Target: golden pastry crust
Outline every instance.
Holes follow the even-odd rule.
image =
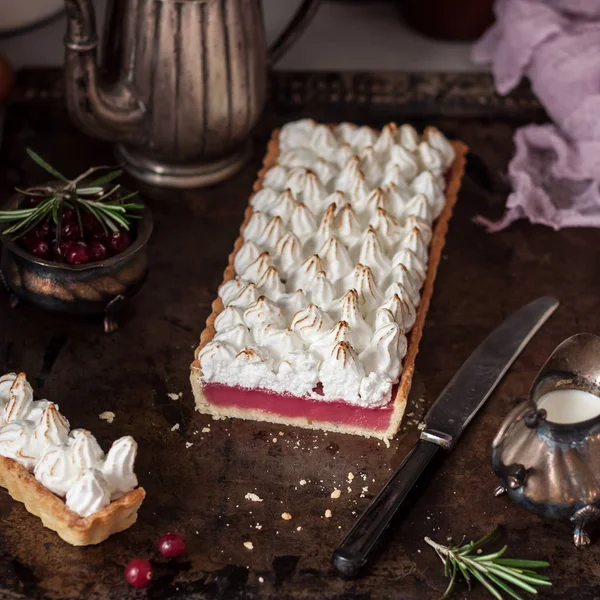
[[[199,346],[195,350],[195,358],[191,365],[191,383],[198,411],[219,418],[231,417],[298,426],[305,428],[354,434],[386,440],[394,436],[398,431],[405,409],[412,382],[416,358],[439,264],[449,224],[458,196],[466,164],[467,146],[459,141],[451,141],[456,155],[449,172],[445,207],[436,221],[430,245],[427,275],[421,291],[421,299],[417,310],[416,321],[408,336],[408,349],[402,365],[402,371],[396,394],[392,401],[394,408],[389,427],[384,431],[375,431],[370,429],[336,423],[317,422],[301,418],[289,418],[263,412],[255,409],[236,407],[220,407],[210,404],[204,396],[199,362],[197,358],[201,349],[212,340],[215,334],[214,323],[217,316],[225,308],[219,296],[212,302],[212,311],[207,319],[205,328],[201,333]],[[263,165],[253,186],[254,194],[261,189],[266,172],[275,165],[279,154],[279,130],[275,129],[268,144],[266,156],[263,161]],[[243,232],[254,211],[249,203],[245,211],[245,216],[223,275],[223,283],[235,278],[234,259],[244,242]]]
[[[56,532],[64,541],[75,546],[83,546],[97,544],[103,541],[113,534],[129,528],[137,519],[137,512],[145,496],[145,490],[140,487],[128,493],[91,516],[84,518],[67,508],[65,502],[42,485],[22,465],[11,459],[0,456],[0,485],[5,488],[13,499],[24,503],[27,510],[41,519],[44,526]]]

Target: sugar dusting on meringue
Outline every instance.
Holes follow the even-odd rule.
[[[421,137],[410,125],[388,124],[380,131],[345,123],[333,128],[305,119],[284,125],[279,136],[279,162],[265,173],[262,189],[250,199],[254,212],[243,232],[244,243],[233,261],[236,277],[222,285],[218,292],[225,308],[215,321],[216,336],[198,355],[204,381],[261,389],[324,401],[342,401],[366,407],[381,407],[390,402],[393,385],[399,381],[409,333],[414,324],[422,286],[426,277],[433,223],[446,205],[444,176],[454,161],[454,148],[440,131],[430,126]],[[0,399],[7,385],[0,378]],[[91,473],[86,489],[94,487]]]
[[[24,374],[11,373],[0,377],[0,455],[14,460],[31,472],[39,482],[53,493],[64,499],[68,508],[83,517],[90,516],[137,487],[138,481],[133,469],[138,445],[131,436],[125,436],[114,442],[106,457],[95,438],[89,431],[82,429],[70,430],[70,424],[60,412],[58,405],[46,400],[33,401],[33,391]]]

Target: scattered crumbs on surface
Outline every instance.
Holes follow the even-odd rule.
[[[197,435],[199,433],[198,430],[194,430],[196,431],[193,431],[193,435]]]
[[[284,432],[281,431],[278,433],[280,437],[283,437],[284,436]]]
[[[194,532],[197,534],[195,535],[199,535],[199,531]]]
[[[332,511],[330,509],[326,509],[325,514],[325,518],[331,518],[332,516]]]
[[[272,439],[273,443],[276,443],[278,439],[275,437]]]
[[[105,421],[109,423],[109,424],[113,422],[115,417],[115,413],[111,411],[103,411],[99,416],[100,419]]]
[[[425,429],[427,426],[425,422],[422,421],[418,423],[417,428],[417,429],[421,431]]]
[[[175,401],[181,399],[183,395],[182,392],[176,393],[171,392],[166,395],[172,400]]]
[[[341,494],[341,490],[335,488],[333,492],[331,492],[330,496],[332,499],[336,499],[340,498]]]
[[[347,476],[347,478],[348,482],[352,482],[354,479],[354,474],[351,472],[349,472]]]
[[[347,490],[349,494],[352,492],[352,488],[351,487],[347,487]]]
[[[243,543],[243,545],[244,547],[249,550],[253,550],[254,548],[254,546],[252,542],[251,541],[247,541]]]
[[[258,523],[255,526],[255,527],[257,530],[261,530],[262,529],[262,525]]]
[[[203,433],[210,433],[211,430],[210,427],[203,427],[201,431]]]
[[[288,521],[292,519],[292,515],[290,513],[286,512],[283,512],[281,516],[282,519]]]
[[[297,530],[299,533],[302,529],[302,527],[300,526],[299,527],[298,525]]]
[[[177,423],[171,427],[171,431],[176,431],[180,429],[180,425],[181,424]]]
[[[264,578],[260,576],[258,578],[259,583],[264,583]]]
[[[187,450],[188,449],[192,447],[193,446],[193,442],[185,442],[185,446]]]
[[[263,498],[262,500],[257,494],[253,493],[248,493],[245,495],[245,499],[254,502],[263,502]]]
[[[388,438],[384,438],[384,440],[383,440],[385,444],[386,448],[390,448],[390,442]]]
[[[366,481],[367,477],[366,473],[362,473],[361,476],[361,478],[364,480],[362,481]]]
[[[409,412],[411,413],[407,413],[406,416],[408,417],[412,417],[414,416],[414,412]]]
[[[300,485],[302,486],[306,485],[307,481],[305,479],[301,479],[299,482]]]

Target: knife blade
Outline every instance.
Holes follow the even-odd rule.
[[[423,472],[440,449],[451,451],[465,429],[526,345],[557,308],[559,304],[554,297],[541,297],[523,307],[498,326],[476,349],[461,367],[431,407],[424,419],[425,425],[418,441],[379,493],[360,517],[334,552],[332,565],[344,576],[355,577],[363,571],[392,519]]]

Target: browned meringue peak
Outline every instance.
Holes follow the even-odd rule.
[[[226,329],[224,329],[215,334],[213,341],[220,342],[224,342],[238,350],[246,346],[251,344],[253,340],[245,324],[238,324]]]
[[[346,342],[337,342],[330,354],[322,362],[319,374],[323,389],[325,395],[331,398],[342,397],[345,393],[356,397],[359,392],[361,382],[365,374],[362,366],[354,349]]]
[[[288,171],[288,176],[286,181],[285,188],[289,188],[297,199],[299,195],[303,190],[305,186],[307,175],[312,172],[308,169],[301,167],[294,167]]]
[[[332,130],[326,125],[320,124],[315,127],[310,140],[310,147],[320,156],[330,160],[335,154],[338,148],[338,142]]]
[[[228,305],[231,306],[238,307],[242,309],[246,308],[256,301],[259,295],[256,284],[252,282],[247,283],[233,299],[229,301]]]
[[[274,300],[276,300],[285,293],[285,287],[280,278],[278,270],[274,267],[269,267],[257,283],[257,287],[260,291],[260,293],[265,295]]]
[[[413,251],[407,248],[403,248],[394,255],[392,262],[394,266],[401,264],[407,268],[416,284],[420,289],[426,277],[426,265],[415,255]]]
[[[455,156],[455,152],[453,147],[449,141],[436,127],[429,126],[425,129],[423,139],[428,142],[430,146],[439,151],[443,158],[444,162],[444,169],[448,169],[453,163]]]
[[[256,241],[257,245],[270,251],[274,251],[279,240],[284,234],[286,230],[281,217],[276,216],[269,221],[261,237]]]
[[[268,361],[268,356],[258,348],[246,347],[236,354],[235,359],[241,361],[249,363],[259,363]]]
[[[346,194],[340,190],[336,190],[331,194],[326,197],[323,201],[323,207],[328,207],[332,204],[335,204],[337,210],[338,209],[342,208],[348,201]]]
[[[214,323],[214,327],[217,332],[240,324],[244,324],[243,312],[239,309],[231,306],[228,306],[216,316]]]
[[[313,164],[316,159],[316,154],[312,149],[304,147],[300,147],[287,150],[279,154],[278,162],[279,164],[289,168],[299,167],[308,168]]]
[[[326,187],[333,179],[337,175],[338,171],[335,167],[324,159],[320,157],[315,163],[312,168],[314,172],[318,177],[322,185]]]
[[[393,123],[385,125],[382,129],[380,134],[373,146],[376,153],[381,156],[387,158],[393,145],[395,144],[394,135],[396,127]]]
[[[235,278],[225,282],[219,286],[218,291],[218,295],[221,299],[224,305],[228,305],[233,298],[238,295],[241,290],[245,287],[246,283],[244,280],[239,277],[235,277]]]
[[[425,195],[432,210],[433,218],[437,218],[441,212],[445,204],[446,200],[444,193],[435,176],[429,171],[422,171],[413,181],[411,184],[411,191],[415,194],[421,194]]]
[[[290,230],[299,238],[302,239],[312,235],[317,227],[317,222],[315,216],[307,206],[301,202],[298,202],[290,219],[289,226]]]
[[[416,152],[420,140],[417,132],[414,127],[408,124],[404,124],[399,127],[396,136],[397,141],[409,151],[412,152]]]
[[[278,304],[282,309],[286,318],[286,322],[290,322],[295,314],[299,311],[307,307],[309,303],[307,296],[301,288],[293,292],[286,294],[278,299]]]
[[[364,178],[360,168],[360,158],[357,156],[352,156],[347,161],[344,167],[340,173],[336,181],[335,188],[345,192],[349,192],[354,188],[357,181]]]
[[[369,145],[364,148],[360,153],[361,163],[361,169],[365,177],[367,182],[371,187],[377,185],[383,175],[383,171],[381,167],[377,156],[373,146]]]
[[[425,241],[421,232],[417,227],[415,227],[407,232],[405,237],[402,242],[402,247],[413,251],[417,257],[423,264],[427,264],[428,256],[428,245]]]
[[[254,330],[263,328],[268,325],[278,328],[286,327],[286,319],[282,308],[268,298],[263,295],[258,298],[256,302],[249,306],[244,312],[244,321],[247,326]],[[248,342],[242,345],[248,345]],[[237,345],[238,348],[242,346]]]
[[[303,342],[299,335],[288,328],[283,329],[273,327],[269,325],[262,330],[261,345],[269,349],[269,355],[275,358],[278,363],[291,354],[303,348]]]
[[[352,146],[360,151],[361,150],[368,146],[373,146],[376,141],[378,136],[373,129],[367,126],[360,126],[354,133],[350,142]]]
[[[420,286],[415,280],[405,265],[401,264],[397,264],[392,270],[385,283],[391,282],[387,288],[386,288],[384,296],[389,297],[396,293],[401,295],[398,291],[398,286],[405,290],[414,306],[418,306],[420,299]]]
[[[278,261],[279,269],[281,276],[284,280],[288,278],[295,269],[302,258],[302,243],[296,235],[289,230],[285,235],[282,236],[278,243],[275,251],[275,255]]]
[[[317,175],[310,170],[306,175],[304,185],[297,195],[297,199],[305,204],[314,214],[318,214],[322,210],[323,200],[327,195],[325,188],[322,185]]]
[[[287,284],[287,289],[291,291],[301,289],[307,289],[309,285],[317,274],[325,269],[319,255],[313,254],[306,259],[296,270],[291,276]]]
[[[233,359],[235,355],[235,350],[228,343],[216,342],[213,340],[201,349],[198,354],[198,358],[200,366],[203,371],[207,366],[204,361],[208,363],[225,359]]]
[[[381,305],[380,309],[388,309],[394,317],[395,322],[399,325],[400,329],[405,333],[409,332],[416,320],[416,310],[412,303],[408,299],[408,297],[400,298],[396,293]]]
[[[423,238],[427,245],[431,242],[432,236],[432,230],[431,226],[428,222],[421,218],[416,215],[407,215],[404,225],[404,230],[409,231],[415,228],[419,230]]]
[[[342,240],[344,244],[348,246],[356,242],[361,233],[361,228],[360,223],[352,206],[347,202],[342,208],[338,214],[336,221],[335,231],[338,237]]]
[[[393,382],[397,382],[401,367],[402,359],[406,355],[407,347],[407,339],[397,324],[395,322],[384,325],[377,329],[371,342],[367,348],[360,355],[360,359],[366,374],[373,372],[378,373],[388,378]]]
[[[390,270],[392,265],[383,250],[376,232],[374,228],[369,225],[362,242],[358,259],[359,264],[369,267],[377,282],[382,282]],[[359,288],[355,286],[357,290],[360,294]]]
[[[241,273],[253,262],[257,259],[260,254],[260,250],[253,241],[247,240],[241,247],[236,254],[234,258],[234,268],[237,273]]]
[[[277,199],[277,194],[272,188],[263,187],[252,196],[250,203],[254,211],[260,211],[264,213],[268,213],[268,212]]]
[[[349,277],[353,278],[353,288],[357,291],[359,304],[364,315],[376,309],[382,301],[381,293],[378,288],[371,268],[365,265],[359,263],[355,267],[352,273]]]
[[[377,232],[380,242],[388,249],[390,248],[395,244],[403,237],[404,233],[403,229],[395,219],[383,208],[377,208],[369,223],[369,227],[373,228]]]
[[[318,354],[321,359],[326,358],[331,352],[338,342],[346,342],[352,345],[351,337],[351,329],[348,323],[344,321],[339,321],[332,329],[317,340],[311,345],[311,349]]]
[[[39,423],[36,428],[33,435],[34,442],[39,442],[48,445],[61,445],[67,442],[70,426],[68,421],[58,410],[57,405],[51,402],[43,412]]]
[[[347,163],[354,155],[354,153],[350,145],[346,143],[340,146],[335,156],[334,162],[341,170],[345,167]]]
[[[317,306],[310,303],[308,307],[297,312],[293,317],[291,326],[292,330],[299,334],[305,342],[310,343],[314,342],[332,327],[332,322],[330,317]]]
[[[19,373],[12,384],[9,393],[9,400],[5,408],[5,419],[7,423],[16,420],[24,420],[32,407],[33,399],[33,391],[31,386],[27,380],[25,373]]]
[[[393,184],[395,186],[404,188],[407,187],[407,183],[405,179],[401,168],[398,164],[394,163],[388,163],[385,168],[383,178],[381,182],[381,187],[386,188]]]
[[[374,329],[377,330],[383,326],[392,323],[396,323],[394,316],[391,311],[387,308],[380,308],[376,310]]]
[[[399,185],[391,183],[383,188],[386,193],[386,209],[389,214],[399,221],[403,221],[405,206],[412,196],[410,191],[403,182]]]
[[[415,155],[400,144],[396,144],[391,148],[390,155],[390,160],[399,167],[400,172],[406,182],[410,182],[415,178],[419,171],[419,164]]]
[[[84,469],[91,468],[104,459],[104,454],[95,437],[90,431],[83,429],[76,429],[69,434],[72,441],[71,452],[73,463],[78,466],[80,471]]]
[[[288,223],[296,206],[296,201],[290,189],[286,188],[278,197],[276,201],[269,210],[271,217],[278,216],[280,217],[284,223]]]
[[[382,188],[376,188],[367,196],[365,204],[365,211],[367,214],[371,214],[375,213],[378,208],[386,209],[386,194]]]
[[[366,210],[366,202],[369,195],[369,189],[366,183],[364,175],[361,174],[356,180],[353,186],[349,189],[348,194],[350,202],[357,213],[360,214]]]
[[[260,254],[254,262],[253,262],[240,274],[243,279],[247,281],[251,281],[257,283],[272,264],[269,253],[265,251]]]
[[[310,284],[308,291],[311,303],[321,306],[328,304],[336,298],[336,291],[332,282],[328,279],[325,271],[320,271],[315,277]]]
[[[334,227],[337,209],[336,203],[331,203],[326,209],[322,217],[317,231],[315,237],[316,247],[320,247],[330,237],[334,234]]]
[[[337,139],[346,144],[351,144],[354,137],[354,135],[358,128],[357,124],[346,122],[340,122],[334,129],[334,133]]]
[[[286,168],[280,165],[275,165],[266,172],[262,182],[263,188],[272,188],[275,190],[280,191],[285,188],[285,184],[288,174],[288,172]]]
[[[419,161],[423,169],[429,170],[436,176],[442,176],[445,170],[444,160],[442,154],[425,141],[422,141],[418,147],[418,151]]]
[[[258,210],[254,210],[249,220],[246,224],[242,232],[242,234],[245,240],[249,240],[255,242],[261,238],[269,222],[269,217],[263,212]]]
[[[337,313],[339,305],[339,319],[346,322],[350,327],[353,345],[358,352],[365,348],[372,336],[373,331],[362,315],[359,308],[359,299],[357,291],[351,288],[341,299],[341,303],[332,307],[332,311]]]
[[[352,270],[354,265],[346,248],[337,236],[331,236],[320,248],[318,254],[323,262],[324,268],[333,283],[349,274]]]
[[[433,223],[434,215],[428,199],[424,194],[418,193],[411,198],[405,205],[404,210],[405,218],[412,215],[421,219],[430,226]]]

